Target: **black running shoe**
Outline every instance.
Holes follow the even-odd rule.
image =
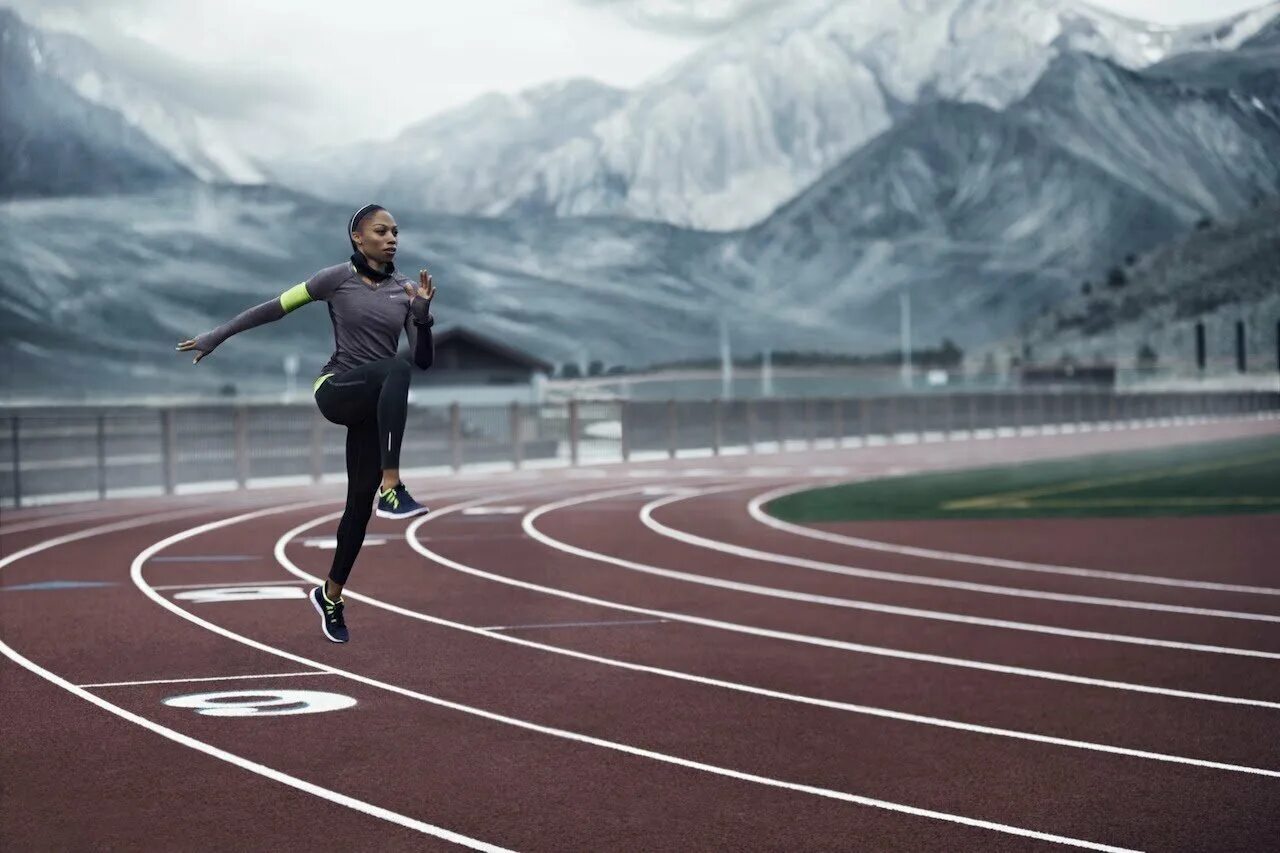
[[[317,586],[311,591],[310,598],[315,608],[320,614],[322,618],[321,627],[326,638],[335,643],[344,643],[349,641],[349,633],[343,616],[344,602],[341,598],[336,602],[331,602],[324,593],[323,586]]]
[[[376,511],[376,515],[381,518],[404,519],[413,517],[428,513],[429,509],[412,498],[403,483],[399,483],[393,488],[380,492]]]

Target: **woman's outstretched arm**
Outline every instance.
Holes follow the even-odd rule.
[[[278,297],[247,309],[225,323],[192,339],[180,342],[177,346],[178,351],[197,351],[192,363],[197,363],[230,337],[246,330],[280,319],[297,308],[319,298],[324,299],[328,294],[312,291],[312,285],[322,288],[324,283],[318,276],[309,281],[297,284],[282,293]]]

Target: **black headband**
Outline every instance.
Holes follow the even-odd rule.
[[[354,241],[350,239],[350,234],[357,231],[363,219],[371,213],[381,210],[386,210],[381,205],[370,203],[357,210],[350,218],[348,230],[348,236],[353,250],[359,251]]]

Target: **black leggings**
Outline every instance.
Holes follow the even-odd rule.
[[[407,360],[393,357],[368,363],[330,377],[315,391],[315,398],[320,412],[329,421],[347,427],[346,446],[346,465],[348,480],[346,504],[336,535],[336,547],[329,577],[336,584],[344,585],[363,543],[375,494],[381,483],[382,470],[399,468],[399,457],[407,416],[407,399],[411,378],[411,366]]]

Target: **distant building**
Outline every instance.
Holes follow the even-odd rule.
[[[434,364],[428,371],[414,374],[411,400],[418,403],[461,402],[474,404],[512,402],[535,403],[541,401],[543,384],[554,370],[553,365],[526,352],[467,328],[456,326],[434,332]]]

